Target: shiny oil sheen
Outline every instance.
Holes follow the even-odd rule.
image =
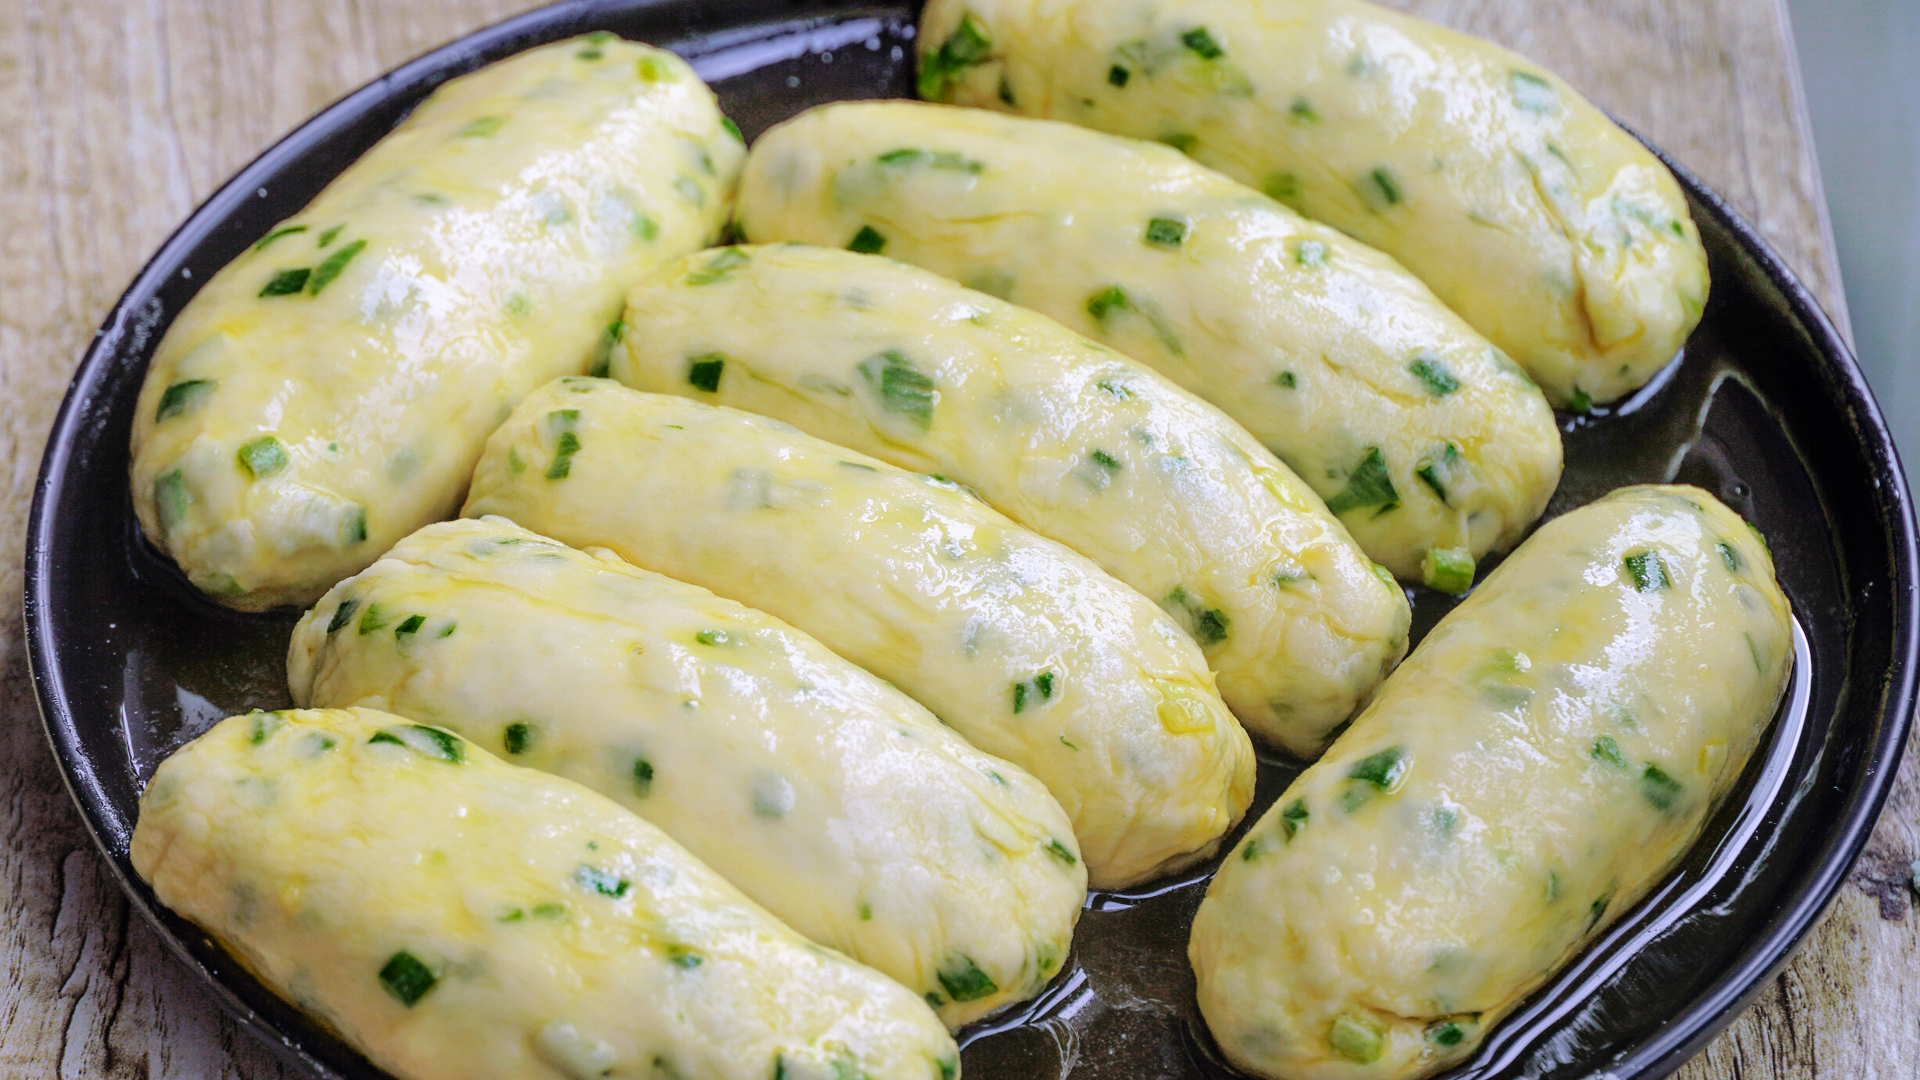
[[[1016,522],[1084,554],[1167,610],[1203,648],[1223,698],[1251,731],[1301,756],[1315,755],[1404,653],[1409,614],[1404,595],[1363,554],[1310,488],[1229,418],[1155,373],[1047,318],[890,259],[804,244],[742,246],[675,260],[648,277],[630,296],[628,341],[615,355],[609,374],[630,385],[765,414],[903,468],[957,479]]]
[[[628,564],[609,552],[580,553],[495,517],[430,525],[321,599],[296,628],[287,665],[294,698],[302,707],[369,706],[453,730],[512,762],[568,777],[644,816],[796,931],[901,981],[955,1027],[1040,991],[1065,960],[1086,877],[1066,814],[1035,778],[1013,765],[980,752],[904,694],[771,616]]]
[[[1159,144],[1114,137],[1062,123],[927,103],[844,103],[815,109],[769,131],[757,141],[743,173],[738,215],[747,238],[844,246],[855,241],[1035,310],[1156,370],[1237,420],[1326,500],[1368,556],[1403,579],[1464,592],[1480,557],[1512,547],[1539,516],[1560,476],[1561,444],[1551,411],[1530,379],[1395,261]]]
[[[1398,259],[1477,329],[1527,368],[1557,406],[1613,401],[1642,385],[1671,358],[1700,318],[1709,288],[1705,255],[1679,186],[1659,160],[1554,74],[1498,46],[1358,0],[930,0],[918,44],[926,57],[948,48],[947,76],[921,82],[922,93],[963,104],[1023,112],[1174,145],[1207,164]]]

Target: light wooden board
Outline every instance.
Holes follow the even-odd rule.
[[[328,0],[312,4],[251,0],[0,0],[0,597],[0,1077],[291,1077],[292,1072],[220,1013],[129,910],[84,833],[41,734],[23,659],[19,603],[25,519],[45,434],[81,350],[133,273],[190,210],[258,151],[334,98],[425,49],[524,7],[513,0]],[[1774,0],[1396,0],[1396,6],[1504,42],[1561,72],[1597,102],[1671,151],[1759,226],[1833,313],[1842,309],[1784,17]],[[1920,1077],[1920,917],[1907,883],[1920,848],[1920,771],[1909,753],[1892,803],[1851,881],[1803,951],[1732,1028],[1678,1074],[1688,1080]]]

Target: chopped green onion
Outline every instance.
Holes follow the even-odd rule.
[[[343,542],[350,545],[364,542],[368,535],[367,513],[364,507],[356,506],[351,514],[346,520],[343,532]]]
[[[167,387],[161,396],[156,413],[156,422],[165,420],[171,417],[200,407],[217,385],[216,381],[208,379],[192,379],[175,383]]]
[[[1278,172],[1268,176],[1261,185],[1262,192],[1277,201],[1290,204],[1302,195],[1299,178],[1293,172]]]
[[[735,269],[748,263],[750,259],[746,252],[736,246],[725,248],[705,263],[702,269],[691,272],[686,279],[688,285],[706,285],[726,280]]]
[[[669,960],[676,967],[686,970],[698,967],[704,962],[704,957],[698,953],[684,946],[674,945],[667,948],[666,953]]]
[[[1458,390],[1461,384],[1437,355],[1429,353],[1422,353],[1408,364],[1408,369],[1425,387],[1430,394],[1436,397],[1443,397]]]
[[[1475,562],[1468,548],[1453,547],[1449,548],[1430,548],[1422,558],[1422,581],[1430,588],[1456,596],[1464,593],[1471,587],[1475,571]]]
[[[952,86],[960,81],[967,69],[986,62],[990,57],[991,39],[984,25],[969,12],[937,50],[921,57],[916,89],[924,100],[941,100],[948,95]]]
[[[688,384],[701,391],[716,394],[727,359],[720,353],[709,353],[690,358],[687,377]]]
[[[1296,248],[1295,257],[1297,264],[1305,266],[1320,266],[1326,263],[1329,253],[1329,245],[1324,242],[1316,240],[1301,240]]]
[[[998,990],[997,986],[972,958],[962,952],[951,956],[936,973],[939,983],[954,1002],[968,1002],[988,997]]]
[[[1109,84],[1117,88],[1125,88],[1130,81],[1131,73],[1128,68],[1117,64],[1110,67],[1107,77]]]
[[[1723,539],[1716,542],[1716,547],[1723,562],[1731,572],[1737,573],[1744,567],[1744,560],[1736,548],[1728,541]]]
[[[1611,893],[1598,899],[1590,906],[1587,924],[1587,929],[1591,930],[1600,920],[1611,903]]]
[[[617,899],[625,898],[631,888],[630,882],[613,874],[588,865],[582,865],[575,871],[574,880],[581,886],[599,894]]]
[[[1073,851],[1057,838],[1052,838],[1042,847],[1045,852],[1063,864],[1070,867],[1076,865],[1077,859]]]
[[[378,977],[385,989],[393,998],[410,1009],[437,983],[437,977],[430,968],[404,949],[393,954],[380,969]]]
[[[1276,385],[1288,389],[1297,389],[1298,381],[1296,375],[1290,371],[1282,371],[1276,375],[1272,381]]]
[[[334,239],[345,229],[344,223],[332,227],[321,233],[317,239],[317,247],[322,248],[329,246]],[[435,196],[425,196],[424,198],[434,201],[444,201]]]
[[[315,269],[307,283],[307,290],[310,295],[316,296],[342,272],[350,261],[367,246],[367,240],[361,239],[348,244],[331,255]]]
[[[1090,453],[1091,459],[1101,467],[1110,473],[1116,473],[1122,469],[1122,463],[1116,458],[1102,449],[1095,448]]]
[[[1465,1039],[1466,1031],[1459,1023],[1449,1020],[1430,1023],[1425,1030],[1425,1038],[1441,1047],[1455,1047]]]
[[[1650,763],[1645,768],[1640,779],[1641,792],[1648,802],[1661,811],[1671,811],[1683,792],[1683,786],[1655,765]]]
[[[1569,400],[1569,411],[1583,414],[1591,411],[1593,402],[1590,394],[1582,388],[1577,386],[1572,390]]]
[[[285,726],[285,718],[278,712],[255,711],[252,715],[249,743],[254,746],[262,745],[273,733]]]
[[[369,604],[362,614],[358,624],[357,631],[359,635],[365,635],[371,633],[388,625],[392,622],[392,617],[381,609],[379,604]]]
[[[1182,34],[1180,40],[1185,47],[1204,59],[1210,60],[1217,59],[1225,55],[1224,50],[1213,38],[1205,27],[1197,27]]]
[[[651,242],[659,236],[659,225],[653,218],[644,212],[635,212],[629,223],[629,229],[635,237],[644,242]]]
[[[237,453],[237,459],[244,470],[254,479],[263,479],[282,471],[289,463],[289,456],[281,443],[271,435],[258,437],[242,445]]]
[[[424,624],[426,617],[420,614],[414,614],[402,622],[395,630],[396,639],[416,633]]]
[[[1240,855],[1242,861],[1252,861],[1264,850],[1259,837],[1255,836],[1249,838],[1241,848]]]
[[[1086,310],[1103,328],[1108,318],[1116,311],[1123,311],[1131,308],[1132,304],[1125,291],[1119,285],[1114,285],[1091,296],[1086,304]]]
[[[1390,171],[1385,166],[1373,168],[1366,179],[1371,186],[1369,192],[1369,201],[1375,201],[1385,206],[1398,205],[1402,200],[1403,196]]]
[[[1279,821],[1281,830],[1285,838],[1289,841],[1310,821],[1310,812],[1303,798],[1297,798],[1282,809]]]
[[[696,640],[699,644],[711,646],[736,644],[737,640],[734,636],[723,630],[708,629],[697,632]]]
[[[471,138],[492,136],[504,125],[505,118],[497,115],[489,115],[476,118],[461,128],[455,137]]]
[[[1000,78],[997,89],[997,97],[1005,105],[1012,107],[1016,105],[1014,94],[1008,77],[1003,73]]]
[[[1295,123],[1304,124],[1319,123],[1320,117],[1310,103],[1304,97],[1296,97],[1290,105],[1288,110],[1290,119]]]
[[[918,371],[904,354],[896,350],[888,350],[858,363],[857,370],[884,410],[905,416],[923,431],[929,429],[936,400],[935,382],[928,376]]]
[[[1383,792],[1393,790],[1405,776],[1411,765],[1403,747],[1395,746],[1369,756],[1356,763],[1347,773],[1347,779],[1369,784]]]
[[[655,774],[655,769],[652,763],[644,757],[636,757],[632,768],[636,797],[645,798],[650,796]]]
[[[744,135],[736,122],[729,117],[722,115],[720,122],[723,129],[737,141],[745,143]]]
[[[1557,103],[1557,96],[1551,84],[1545,78],[1525,72],[1516,70],[1509,73],[1509,85],[1515,106],[1523,111],[1545,113],[1553,111]]]
[[[936,152],[913,148],[900,148],[878,155],[876,159],[880,164],[896,169],[924,166],[942,170],[963,172],[978,175],[984,171],[986,165],[980,161],[968,158],[956,151],[942,151]]]
[[[535,728],[528,722],[514,722],[505,728],[503,738],[504,750],[511,755],[521,755],[532,746],[535,736]]]
[[[1373,1020],[1350,1013],[1343,1013],[1330,1024],[1327,1037],[1328,1044],[1340,1056],[1359,1064],[1370,1064],[1378,1060],[1384,1052],[1384,1033]]]
[[[606,327],[596,342],[591,357],[589,375],[596,377],[606,377],[610,371],[613,350],[624,338],[627,327],[624,320],[615,320]]]
[[[336,609],[333,616],[328,625],[327,632],[330,635],[348,625],[360,603],[359,599],[349,599],[342,602]]]
[[[1206,607],[1201,599],[1179,584],[1162,601],[1160,606],[1181,621],[1191,636],[1204,648],[1225,640],[1229,635],[1230,617],[1220,609]]]
[[[1627,555],[1623,560],[1638,592],[1647,593],[1669,588],[1672,584],[1666,568],[1657,552],[1645,551]]]
[[[1182,246],[1189,228],[1183,220],[1166,218],[1154,218],[1149,221],[1143,239],[1149,245],[1172,248]]]
[[[308,225],[295,225],[277,229],[271,232],[256,243],[252,250],[256,252],[264,249],[281,237],[304,232],[308,230]]]
[[[1176,132],[1160,136],[1157,140],[1184,153],[1190,154],[1198,145],[1198,139],[1191,134]]]
[[[1593,744],[1589,755],[1595,760],[1623,769],[1627,767],[1627,759],[1615,740],[1610,736],[1603,735]]]
[[[368,744],[389,743],[400,745],[423,755],[455,764],[465,763],[464,744],[460,738],[442,729],[416,724],[384,728],[369,738]]]
[[[858,253],[874,254],[882,252],[886,244],[886,237],[870,226],[863,225],[847,245],[847,250]]]
[[[1368,447],[1363,457],[1350,474],[1344,490],[1326,499],[1328,510],[1337,515],[1362,507],[1381,506],[1381,514],[1399,505],[1399,496],[1389,475],[1381,447]]]
[[[301,267],[278,270],[259,293],[259,297],[272,297],[298,294],[305,288],[312,273],[310,268]]]

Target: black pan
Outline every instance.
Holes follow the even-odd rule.
[[[1682,357],[1630,401],[1585,417],[1562,417],[1568,467],[1549,514],[1564,512],[1624,483],[1679,480],[1711,490],[1764,531],[1803,632],[1793,690],[1753,766],[1681,870],[1502,1026],[1454,1077],[1660,1077],[1705,1045],[1781,967],[1847,875],[1889,790],[1909,721],[1916,681],[1915,534],[1908,492],[1881,417],[1845,344],[1778,257],[1715,195],[1677,166],[1711,259],[1713,299]],[[197,287],[275,222],[293,213],[441,81],[536,44],[598,28],[672,47],[689,57],[748,135],[819,101],[912,94],[913,4],[859,5],[821,0],[601,0],[560,4],[488,28],[408,63],[328,108],[250,165],[188,219],[133,282],[86,353],[53,428],[32,507],[26,571],[26,621],[32,670],[48,736],[84,821],[136,908],[245,1026],[322,1077],[367,1078],[384,1074],[263,987],[194,927],[159,906],[126,857],[138,793],[159,759],[225,714],[288,705],[282,662],[294,614],[239,615],[206,602],[137,533],[127,481],[131,413],[152,348]],[[1197,1014],[1184,944],[1211,866],[1146,889],[1090,895],[1070,964],[1040,1000],[963,1032],[965,1070],[972,1076],[1117,1078],[1226,1076]],[[1263,761],[1252,821],[1296,773],[1300,764],[1272,755]],[[1452,601],[1415,589],[1416,633],[1432,625]]]

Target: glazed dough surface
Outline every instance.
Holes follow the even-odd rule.
[[[1226,702],[1250,729],[1306,756],[1317,752],[1404,652],[1409,615],[1406,595],[1369,561],[1309,488],[1228,417],[1144,367],[1046,318],[889,259],[798,243],[706,251],[666,264],[633,291],[626,318],[632,331],[612,361],[612,376],[643,390],[675,393],[775,417],[819,437],[919,472],[950,476],[1020,524],[1085,554],[1168,611],[1202,646]]]
[[[564,543],[607,547],[637,565],[696,584],[783,619],[917,699],[982,750],[1022,766],[1044,782],[1071,818],[1091,882],[1099,888],[1132,884],[1204,857],[1245,810],[1251,796],[1253,757],[1247,736],[1221,702],[1199,649],[1162,611],[1067,548],[1026,531],[947,481],[911,474],[758,416],[589,379],[559,380],[529,396],[492,438],[474,478],[467,515],[500,514]]]
[[[1401,577],[1460,593],[1482,554],[1511,547],[1544,508],[1559,478],[1562,446],[1551,411],[1530,379],[1393,260],[1159,145],[1110,136],[1062,123],[912,102],[852,102],[816,107],[757,139],[743,174],[738,217],[748,238],[876,249],[1035,310],[1154,368],[1236,419],[1323,497],[1366,553]]]
[[[808,942],[766,913],[654,827],[605,798],[566,780],[506,764],[452,734],[370,709],[257,713],[229,718],[164,761],[143,795],[130,858],[161,902],[205,929],[277,993],[333,1029],[401,1080],[580,1080],[611,1075],[952,1080],[959,1073],[956,1047],[927,1005],[888,978]]]
[[[1408,1078],[1432,1073],[1468,1055],[1496,1022],[1659,881],[1698,838],[1713,809],[1739,776],[1770,720],[1791,668],[1791,620],[1765,545],[1735,514],[1697,487],[1630,487],[1546,524],[1431,632],[1322,760],[1302,774],[1225,860],[1196,916],[1190,947],[1203,1015],[1228,1057],[1253,1075],[1290,1078]]]
[[[1709,286],[1705,255],[1679,185],[1658,159],[1555,75],[1501,47],[1356,0],[929,0],[921,24],[922,96],[1064,120],[1106,131],[1164,142],[1398,259],[1465,319],[1529,370],[1557,406],[1611,401],[1640,386],[1673,357],[1700,317]]]
[[[1069,820],[1038,781],[1021,769],[980,752],[908,697],[771,616],[625,563],[609,552],[579,553],[495,517],[429,525],[322,599],[294,630],[288,680],[301,706],[369,706],[453,730],[511,761],[573,779],[642,815],[794,929],[898,980],[925,999],[951,1028],[1038,991],[1061,968],[1084,896],[1085,880]]]
[[[725,125],[711,93],[680,59],[662,50],[595,35],[535,49],[446,83],[294,217],[282,222],[212,278],[175,319],[153,358],[136,408],[131,489],[143,530],[201,588],[230,606],[251,609],[310,602],[423,524],[453,515],[486,436],[522,395],[558,375],[585,372],[613,347],[624,292],[653,264],[707,244],[728,214],[744,147]]]

